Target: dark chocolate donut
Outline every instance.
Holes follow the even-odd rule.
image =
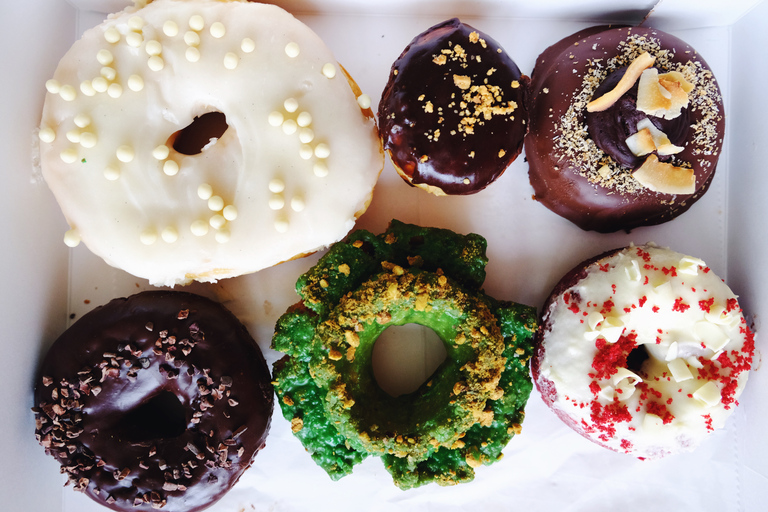
[[[192,512],[203,509],[222,497],[236,482],[265,443],[273,408],[273,393],[269,370],[259,348],[242,324],[224,306],[202,297],[185,292],[153,291],[114,300],[86,314],[59,337],[45,357],[35,391],[36,437],[47,452],[59,461],[74,487],[112,510],[161,510]]]
[[[398,172],[406,182],[438,195],[472,194],[482,190],[500,176],[521,151],[523,139],[527,131],[526,98],[529,80],[495,40],[454,18],[436,25],[414,38],[393,65],[379,105],[378,115],[383,142]]]
[[[572,35],[547,48],[538,58],[531,79],[530,104],[530,132],[525,143],[530,179],[537,200],[553,211],[586,230],[610,232],[666,222],[683,213],[706,192],[712,180],[721,150],[724,130],[724,113],[721,95],[715,78],[704,60],[688,45],[676,37],[651,28],[601,26],[589,28]],[[623,69],[644,51],[655,57],[654,67],[661,73],[679,70],[694,87],[689,96],[689,103],[678,118],[670,120],[644,114],[636,109],[637,84],[606,111],[587,114],[586,106],[621,78]],[[682,151],[671,156],[659,155],[658,160],[683,168],[692,168],[696,189],[691,193],[667,193],[645,187],[632,174],[648,156],[637,157],[628,150],[625,139],[637,131],[636,123],[645,116],[675,144],[683,147]]]

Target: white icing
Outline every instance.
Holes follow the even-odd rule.
[[[543,395],[553,408],[571,419],[575,428],[588,437],[612,449],[646,458],[654,458],[697,446],[710,432],[724,425],[747,381],[748,371],[739,371],[735,377],[721,362],[726,355],[730,364],[742,365],[751,360],[752,341],[748,341],[746,324],[730,289],[701,260],[651,245],[627,248],[590,266],[585,278],[557,297],[545,311],[544,322],[549,329],[544,335],[538,378],[539,389],[557,391]],[[598,352],[598,343],[613,348],[635,334],[637,345],[643,345],[649,356],[640,369],[619,368],[610,376],[597,376],[593,363]],[[594,414],[595,401],[602,407],[621,403],[632,416],[630,421],[600,422]],[[623,324],[621,339],[606,338],[600,330],[607,318],[618,318]],[[662,418],[656,405],[661,405],[672,417]],[[724,378],[712,378],[712,368]],[[601,430],[607,424],[616,431]],[[654,391],[640,392],[646,385]],[[730,380],[733,390],[725,389]],[[652,402],[655,410],[647,410]]]
[[[367,206],[384,160],[373,119],[364,115],[347,80],[327,78],[334,55],[310,29],[278,7],[241,1],[185,0],[156,0],[138,11],[115,14],[101,25],[90,30],[63,57],[52,79],[46,83],[47,95],[40,126],[41,160],[44,175],[71,226],[76,226],[83,243],[109,263],[158,285],[180,284],[191,280],[210,281],[255,271],[325,247],[344,237]],[[201,115],[213,111],[225,113],[228,130],[198,155],[183,155],[172,149],[169,138]],[[282,200],[292,208],[271,209],[270,181],[278,176],[283,183]],[[220,197],[215,221],[206,199]],[[202,184],[210,188],[204,201],[199,195]],[[72,131],[78,142],[70,142],[65,135]],[[90,120],[87,128],[80,125],[84,115]]]

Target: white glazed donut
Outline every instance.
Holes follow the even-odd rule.
[[[42,172],[70,225],[64,241],[71,246],[82,240],[90,250],[114,266],[161,286],[215,280],[251,272],[321,249],[343,238],[367,207],[383,164],[383,154],[369,103],[316,34],[279,7],[236,0],[157,0],[140,9],[129,8],[85,33],[63,57],[52,79],[46,83],[47,93],[39,132]],[[189,137],[189,129],[176,135],[202,115],[219,123],[203,129],[203,141],[181,153],[173,147]]]
[[[733,293],[701,260],[650,244],[642,247],[632,246],[589,260],[568,273],[556,287],[543,309],[535,356],[532,365],[534,378],[544,400],[565,423],[589,439],[613,450],[648,459],[695,448],[712,431],[723,427],[746,383],[754,351],[754,340]]]

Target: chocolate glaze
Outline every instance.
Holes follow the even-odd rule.
[[[153,291],[115,300],[86,314],[58,338],[45,358],[35,390],[36,434],[40,442],[62,465],[76,489],[113,510],[161,510],[192,512],[205,508],[223,496],[251,464],[257,452],[264,446],[273,408],[273,393],[269,370],[259,348],[243,326],[225,307],[202,297],[183,292]]]
[[[637,157],[632,153],[625,141],[630,136],[637,132],[637,123],[647,118],[660,130],[666,134],[672,144],[684,147],[689,132],[690,124],[689,108],[683,108],[680,115],[672,120],[649,115],[636,109],[638,82],[613,105],[604,111],[587,113],[586,117],[589,134],[600,149],[611,156],[622,165],[631,169],[640,168],[647,156]],[[610,74],[595,91],[594,97],[597,98],[614,88],[623,76],[628,67],[622,66]],[[660,161],[670,161],[672,156],[666,155],[657,155]]]
[[[526,102],[528,79],[495,40],[454,18],[436,25],[414,38],[394,63],[379,105],[379,121],[383,142],[401,176],[412,185],[438,188],[446,194],[470,194],[480,191],[500,176],[521,151],[523,139],[527,131],[527,111]],[[466,107],[459,106],[465,95],[478,96],[470,89],[460,89],[454,81],[454,75],[470,77],[472,86],[499,86],[491,107],[506,107],[509,101],[517,104],[513,112],[491,114],[489,118],[474,113],[476,104],[469,100]],[[468,119],[476,120],[471,134],[459,128]],[[466,52],[467,59],[456,59],[458,46]],[[435,63],[434,59],[443,55],[447,58],[444,64]],[[479,40],[469,39],[472,33],[479,36]]]
[[[545,50],[538,58],[532,75],[529,107],[530,117],[530,132],[524,144],[529,165],[529,177],[535,193],[535,198],[548,208],[586,230],[610,232],[665,222],[683,213],[706,192],[713,177],[722,144],[724,129],[723,106],[714,76],[708,78],[713,108],[718,113],[712,121],[712,128],[717,135],[710,148],[695,144],[690,130],[682,152],[675,156],[676,161],[690,164],[695,170],[697,191],[690,195],[673,195],[653,192],[644,188],[630,192],[591,182],[581,174],[583,166],[558,147],[556,141],[563,136],[561,119],[571,106],[576,92],[582,89],[585,75],[590,72],[590,60],[599,58],[604,70],[601,82],[612,70],[606,68],[607,61],[618,54],[618,44],[636,35],[656,39],[661,47],[673,52],[672,63],[696,62],[705,71],[709,69],[705,61],[688,45],[674,36],[649,28],[600,26],[587,29],[567,37]],[[699,123],[705,115],[704,109],[689,109],[689,126]],[[585,105],[577,114],[581,125],[587,126]]]

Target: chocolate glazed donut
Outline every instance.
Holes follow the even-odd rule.
[[[723,142],[724,113],[721,95],[716,81],[705,61],[688,44],[673,36],[651,28],[599,26],[586,29],[570,36],[549,47],[538,57],[531,79],[530,104],[530,132],[525,143],[530,179],[537,200],[551,210],[586,230],[610,232],[666,222],[683,213],[706,192],[712,180]],[[640,184],[631,174],[641,162],[623,148],[625,139],[635,131],[638,112],[634,107],[638,87],[626,93],[609,112],[587,115],[586,105],[607,89],[603,82],[619,80],[615,73],[645,50],[657,58],[654,65],[660,72],[681,71],[695,84],[688,106],[674,122],[659,123],[659,118],[650,119],[656,127],[664,130],[674,144],[685,148],[673,157],[678,166],[692,167],[695,178],[695,191],[691,194],[672,194],[653,191]]]
[[[112,510],[161,510],[192,512],[203,509],[222,497],[246,470],[265,443],[273,408],[273,394],[269,370],[259,348],[243,326],[224,306],[199,296],[182,292],[154,291],[114,300],[82,317],[54,343],[43,363],[35,391],[36,437],[47,452],[59,461],[74,487]]]
[[[436,25],[414,38],[394,63],[380,102],[378,114],[384,148],[389,151],[395,168],[405,181],[437,195],[471,194],[482,190],[500,176],[521,151],[528,118],[525,102],[529,80],[495,40],[454,18]]]

